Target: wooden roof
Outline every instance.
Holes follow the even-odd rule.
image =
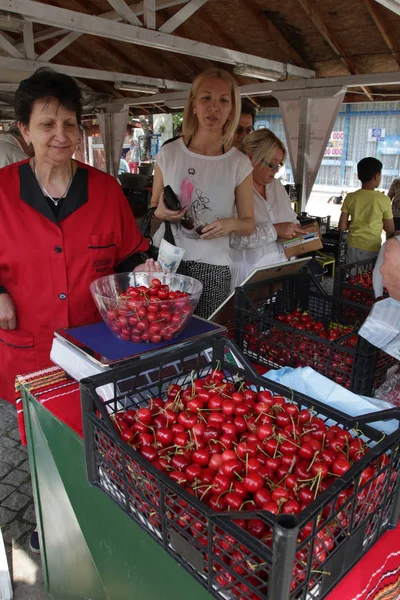
[[[142,3],[119,0],[41,0],[0,0],[0,16],[21,22],[21,30],[15,32],[3,29],[0,21],[0,45],[3,50],[0,60],[0,114],[10,100],[16,83],[35,69],[41,62],[112,73],[114,77],[130,75],[185,83],[189,83],[203,69],[217,64],[233,71],[234,63],[223,60],[214,60],[215,51],[195,53],[195,44],[176,53],[172,40],[168,49],[161,49],[156,42],[137,43],[138,29],[145,22],[153,26],[151,33],[155,41],[156,30],[170,29],[174,25],[170,20],[186,6],[194,12],[168,35],[173,40],[194,40],[212,48],[218,47],[238,52],[243,56],[258,57],[283,64],[279,81],[287,82],[298,78],[283,67],[287,65],[304,69],[308,78],[323,79],[322,84],[329,78],[387,73],[399,74],[398,84],[392,85],[377,78],[377,84],[349,87],[345,98],[347,102],[400,100],[400,17],[374,0],[244,0],[193,0],[189,2],[146,0]],[[125,92],[115,89],[114,82],[100,76],[96,78],[78,76],[84,86],[87,103],[129,97],[142,97],[143,93]],[[84,16],[106,17],[111,36],[86,33],[94,30],[88,20],[81,26]],[[260,106],[277,104],[272,95],[255,95],[254,99]],[[254,84],[262,80],[252,77],[236,76],[241,85]],[[180,86],[166,88],[164,92],[175,92]],[[147,104],[145,110],[160,110]],[[137,106],[134,111],[143,113],[143,107]],[[135,34],[119,35],[121,30]],[[56,8],[64,9],[59,17]],[[76,13],[73,17],[64,10]]]

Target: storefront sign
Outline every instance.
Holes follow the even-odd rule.
[[[385,139],[385,129],[379,128],[370,128],[368,131],[368,141],[377,141],[381,141]]]
[[[377,150],[378,154],[382,154],[399,155],[400,153],[400,135],[387,135],[384,140],[378,142]]]
[[[324,157],[341,157],[343,153],[344,133],[343,131],[333,131],[330,136],[329,141],[324,153]]]

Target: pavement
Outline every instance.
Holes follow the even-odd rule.
[[[29,548],[29,538],[36,522],[28,455],[27,451],[21,444],[17,422],[16,408],[4,400],[0,400],[0,526],[3,536],[14,594],[14,600],[46,600],[40,556],[32,554]]]

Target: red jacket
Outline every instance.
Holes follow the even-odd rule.
[[[80,163],[67,196],[56,219],[39,187],[27,161],[7,166],[0,170],[0,282],[15,303],[17,318],[17,330],[0,330],[0,398],[15,402],[14,383],[16,375],[34,371],[51,365],[49,357],[54,330],[98,321],[100,317],[91,296],[89,285],[94,279],[113,273],[116,265],[133,253],[147,250],[149,244],[139,231],[122,189],[114,178],[98,170]]]

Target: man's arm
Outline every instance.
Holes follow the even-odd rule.
[[[384,258],[380,270],[383,280],[383,284],[387,289],[391,297],[400,301],[400,241],[397,239],[391,239],[385,244]]]
[[[388,239],[394,235],[395,229],[393,217],[389,219],[383,219],[383,228],[386,233],[386,235],[387,239]]]
[[[349,215],[346,213],[344,213],[342,212],[340,217],[338,227],[340,232],[347,231],[349,227]]]

